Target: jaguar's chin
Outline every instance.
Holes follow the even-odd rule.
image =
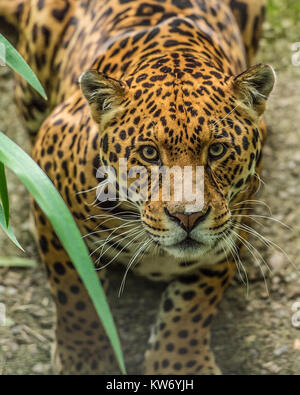
[[[175,247],[185,250],[196,249],[198,249],[204,246],[205,244],[202,242],[197,241],[193,239],[188,236],[187,238],[180,242],[175,245]]]
[[[177,258],[181,258],[192,259],[198,258],[208,251],[209,248],[210,247],[203,242],[200,242],[189,237],[188,237],[183,240],[175,244],[166,246],[162,246],[167,252],[168,254],[173,256]]]

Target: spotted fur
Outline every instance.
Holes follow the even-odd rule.
[[[240,228],[234,237],[234,223],[241,223],[232,216],[232,207],[244,208],[239,203],[252,198],[256,189],[266,131],[261,117],[274,83],[274,73],[268,65],[251,66],[258,45],[265,8],[264,0],[81,0],[23,0],[1,0],[0,13],[20,29],[19,49],[45,86],[49,99],[47,104],[21,79],[17,78],[16,101],[33,142],[33,157],[51,179],[69,207],[92,253],[101,240],[107,240],[100,262],[94,252],[95,264],[102,267],[111,263],[129,264],[134,272],[151,279],[168,281],[169,285],[163,295],[157,321],[153,328],[146,357],[146,373],[165,374],[220,374],[209,345],[210,327],[224,292],[235,272],[236,263],[230,253],[239,251],[246,235]],[[58,370],[64,373],[96,373],[113,372],[116,368],[116,362],[101,324],[75,269],[44,214],[35,204],[35,213],[41,253],[47,267],[52,292],[57,308],[56,350],[55,359]],[[119,158],[126,158],[130,167],[137,165],[151,166],[141,153],[145,147],[158,155],[156,163],[161,166],[205,166],[205,198],[202,210],[187,212],[187,202],[162,201],[112,202],[95,202],[95,189],[99,182],[95,174],[100,165],[110,165],[118,169]],[[105,270],[100,270],[100,279],[106,288]],[[145,247],[136,261],[136,253],[142,242]]]

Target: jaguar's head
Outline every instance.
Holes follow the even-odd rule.
[[[233,236],[232,205],[250,196],[255,188],[261,159],[264,136],[261,117],[265,109],[267,99],[273,88],[275,79],[274,72],[270,66],[261,64],[254,66],[238,76],[229,76],[206,66],[175,74],[165,61],[159,67],[146,68],[120,81],[96,71],[87,71],[80,80],[83,93],[90,105],[92,115],[101,132],[101,159],[103,164],[111,166],[116,170],[118,180],[125,180],[124,173],[120,175],[119,165],[121,159],[127,162],[127,171],[132,173],[127,179],[130,199],[136,201],[144,229],[149,237],[171,255],[182,258],[196,258],[221,246],[227,246],[226,239]],[[124,184],[118,185],[119,193],[125,193]],[[158,171],[163,175],[157,176]]]

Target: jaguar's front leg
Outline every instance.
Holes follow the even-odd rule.
[[[212,267],[198,270],[196,273],[182,277],[170,284],[164,294],[161,305],[157,322],[149,342],[149,348],[146,354],[146,374],[221,374],[220,370],[215,363],[214,356],[210,349],[210,332],[211,324],[223,295],[224,291],[235,273],[235,263],[230,261]]]
[[[89,295],[69,257],[57,237],[51,225],[38,206],[34,205],[34,210],[40,245],[41,255],[46,265],[52,294],[56,305],[56,336],[53,355],[53,366],[55,373],[70,375],[79,374],[111,374],[119,371],[109,340],[100,321]],[[101,271],[97,274],[105,290],[108,286],[108,280],[105,275],[105,271]]]

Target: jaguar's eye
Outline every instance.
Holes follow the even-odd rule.
[[[145,146],[141,148],[140,153],[142,158],[146,161],[153,163],[158,162],[160,158],[159,153],[155,147],[151,146]]]
[[[214,143],[216,144],[212,144],[209,148],[209,154],[210,158],[215,160],[220,158],[225,154],[227,149],[225,145],[221,143]]]

